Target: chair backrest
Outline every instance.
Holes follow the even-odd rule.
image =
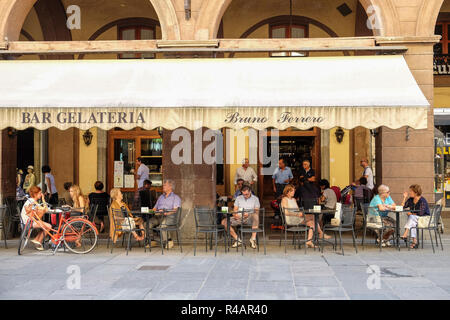
[[[438,226],[442,209],[442,206],[440,205],[436,205],[430,210],[430,214],[431,216],[429,220],[429,224],[428,226],[429,228]]]
[[[120,225],[120,222],[123,218],[123,214],[121,209],[110,208],[111,215],[110,218],[113,222],[114,228],[117,229],[117,226]]]
[[[195,224],[197,228],[211,228],[217,226],[215,216],[216,211],[214,209],[201,207],[196,207],[195,206],[194,211]]]
[[[342,216],[341,225],[344,226],[353,226],[354,221],[356,212],[356,208],[354,206],[353,208],[349,207],[343,207],[342,212]]]
[[[280,205],[280,214],[282,222],[282,226],[286,228],[287,226],[286,222],[285,209],[284,207]],[[286,209],[289,210],[289,208]]]
[[[2,228],[5,220],[7,210],[7,206],[0,206],[0,225],[2,225]]]
[[[176,211],[175,213],[168,215],[165,218],[166,220],[165,225],[171,227],[179,227],[180,225],[182,208],[180,206]]]
[[[92,222],[95,222],[95,220],[97,213],[98,208],[98,204],[91,204],[89,210],[89,218],[92,219]]]

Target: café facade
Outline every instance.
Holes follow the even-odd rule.
[[[65,181],[77,182],[87,194],[97,179],[106,182],[107,188],[118,187],[131,194],[137,188],[132,178],[136,158],[141,155],[149,167],[154,187],[160,192],[163,179],[174,179],[187,214],[196,205],[215,205],[216,194],[227,195],[234,191],[234,174],[243,157],[248,157],[258,173],[258,195],[271,198],[270,175],[262,175],[265,164],[261,162],[261,155],[277,136],[279,156],[289,159],[291,167],[299,166],[298,159],[309,159],[320,178],[328,178],[333,185],[344,187],[361,175],[360,158],[369,158],[376,174],[376,183],[389,184],[395,201],[412,182],[422,184],[427,198],[434,200],[435,186],[434,172],[433,65],[433,47],[441,38],[434,33],[439,11],[447,5],[441,0],[387,1],[363,0],[318,2],[237,0],[110,1],[101,3],[102,10],[97,10],[90,1],[3,0],[0,5],[0,126],[2,130],[0,172],[2,198],[14,193],[15,169],[31,162],[37,168],[47,163],[52,167],[60,191]],[[223,152],[214,151],[217,163],[207,163],[202,159],[196,159],[195,151],[199,144],[205,153],[213,139],[208,130],[222,142]],[[173,158],[187,131],[189,138],[191,161],[179,162]],[[80,28],[68,28],[70,21],[76,25],[77,10],[68,10],[71,4],[79,8]]]

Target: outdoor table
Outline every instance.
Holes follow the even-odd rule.
[[[153,210],[149,210],[148,212],[143,212],[140,210],[134,210],[136,211],[131,211],[131,214],[134,216],[139,216],[143,218],[145,222],[145,228],[146,234],[145,236],[144,247],[147,243],[151,248],[150,230],[149,223],[149,219],[153,216],[157,215],[157,212]]]
[[[386,212],[390,213],[391,212],[396,214],[396,225],[395,230],[396,228],[395,235],[395,242],[398,249],[400,252],[400,214],[405,214],[411,212],[415,212],[414,210],[406,209],[398,210],[400,211],[389,209],[391,210],[387,210],[383,211]]]
[[[316,242],[319,240],[318,234],[319,218],[320,214],[324,214],[328,215],[335,214],[336,210],[328,209],[323,209],[319,211],[317,210],[310,209],[303,212],[305,214],[313,214],[314,216],[315,229],[314,230],[314,238]]]

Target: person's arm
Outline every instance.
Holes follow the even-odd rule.
[[[272,178],[273,186],[273,190],[276,194],[276,189],[275,178]]]
[[[51,196],[52,187],[51,180],[47,177],[46,176],[45,180],[49,190],[46,190],[46,194],[50,194]]]

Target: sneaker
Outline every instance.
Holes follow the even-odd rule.
[[[392,245],[390,241],[388,240],[382,240],[382,247],[392,247]]]
[[[255,239],[250,239],[250,245],[252,249],[256,249],[257,248],[257,244]]]
[[[242,242],[239,238],[237,241],[236,239],[232,246],[232,248],[235,248],[242,245]]]

